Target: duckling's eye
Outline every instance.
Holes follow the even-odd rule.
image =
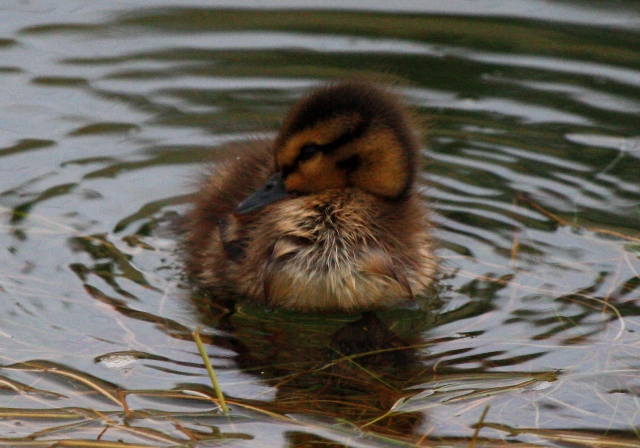
[[[302,162],[310,159],[317,154],[321,150],[319,145],[312,144],[308,144],[301,147],[297,160],[297,161]]]

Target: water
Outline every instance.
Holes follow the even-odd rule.
[[[485,407],[491,405],[479,435],[488,439],[545,444],[591,436],[585,443],[638,443],[640,369],[640,9],[635,2],[488,1],[359,3],[342,1],[302,12],[286,2],[273,2],[262,9],[236,2],[145,2],[7,2],[0,10],[0,267],[0,365],[0,427],[0,441],[18,446],[32,433],[40,440],[84,439],[168,446],[222,437],[233,446],[306,446],[314,444],[358,446],[419,445],[433,439],[466,446]],[[425,125],[421,187],[432,203],[445,270],[431,303],[419,310],[391,310],[377,315],[309,316],[240,303],[231,314],[215,305],[183,277],[176,238],[165,223],[186,211],[193,178],[201,165],[224,157],[223,143],[272,134],[285,111],[306,89],[322,81],[361,73],[382,75],[398,86]],[[231,418],[219,416],[207,397],[209,381],[190,334],[198,324],[232,410]],[[122,390],[130,411],[123,412]]]

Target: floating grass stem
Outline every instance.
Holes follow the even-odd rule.
[[[197,326],[195,332],[192,333],[195,342],[198,348],[200,354],[205,364],[208,373],[217,396],[219,403],[224,415],[228,415],[229,411],[225,401],[224,396],[220,387],[214,370],[211,364],[208,356],[199,335],[200,331],[200,326]]]
[[[482,413],[479,421],[476,425],[476,427],[472,438],[469,445],[469,448],[474,448],[477,441],[479,432],[482,428],[484,425],[484,420],[491,406],[487,405]]]

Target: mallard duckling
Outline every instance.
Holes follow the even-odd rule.
[[[339,82],[313,90],[292,107],[273,143],[247,145],[228,160],[215,166],[193,199],[194,207],[186,218],[186,237],[187,271],[205,287],[217,295],[239,294],[270,305],[305,310],[343,311],[380,308],[414,297],[432,283],[437,264],[425,202],[414,187],[418,161],[419,146],[406,111],[395,96],[383,88],[360,82]]]

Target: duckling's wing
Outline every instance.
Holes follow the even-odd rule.
[[[299,251],[301,246],[301,238],[289,237],[284,237],[277,240],[274,246],[270,256],[265,266],[263,274],[263,286],[266,303],[269,304],[271,300],[271,291],[274,278],[278,272],[279,264],[280,263]]]
[[[411,300],[414,296],[408,280],[404,273],[395,268],[393,260],[389,254],[380,249],[372,248],[368,248],[360,255],[358,263],[358,270],[366,275],[380,276],[389,278],[398,283],[401,288],[405,291]]]

